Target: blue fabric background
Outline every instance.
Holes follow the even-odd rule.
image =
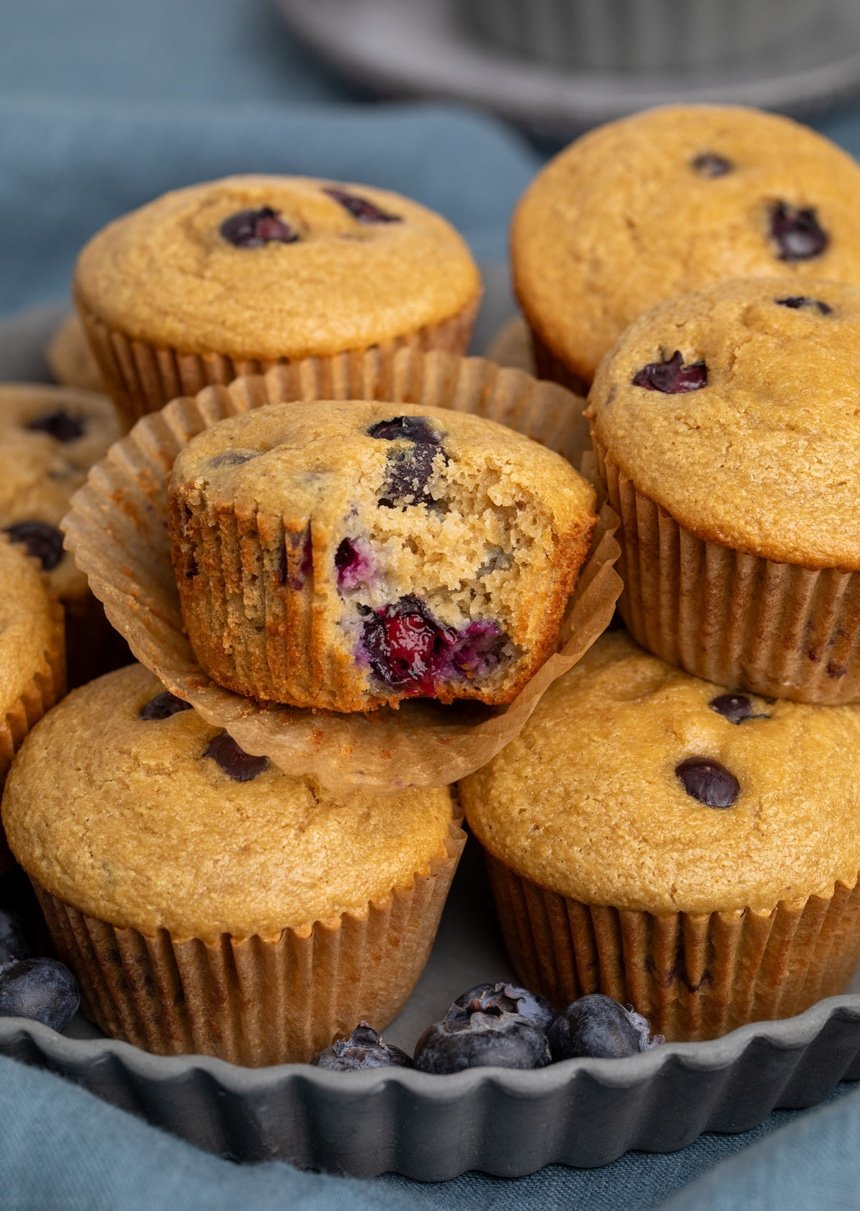
[[[452,106],[378,105],[340,82],[295,45],[268,0],[32,0],[2,8],[0,35],[0,315],[64,297],[78,247],[105,221],[172,187],[234,171],[296,172],[376,183],[412,195],[448,216],[461,229],[483,262],[503,261],[510,209],[546,154],[488,117]],[[602,1170],[576,1171],[556,1165],[528,1178],[503,1181],[472,1173],[447,1183],[423,1186],[392,1176],[364,1183],[299,1173],[282,1164],[239,1167],[197,1151],[56,1078],[0,1058],[0,1203],[4,1208],[141,1210],[169,1206],[176,1211],[253,1208],[333,1209],[346,1199],[354,1211],[387,1208],[580,1208],[634,1211],[662,1206],[710,1211],[780,1207],[785,1211],[857,1206],[860,1183],[860,1091],[843,1084],[823,1109],[807,1113],[776,1112],[757,1130],[738,1136],[705,1136],[681,1153],[662,1156],[629,1155]],[[860,110],[847,109],[819,120],[818,127],[856,154],[860,153]]]

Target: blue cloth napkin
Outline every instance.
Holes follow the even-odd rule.
[[[172,187],[236,172],[289,172],[378,184],[407,194],[442,212],[463,232],[481,261],[501,262],[505,256],[508,218],[515,202],[544,157],[519,134],[483,115],[450,105],[372,105],[357,89],[343,84],[292,40],[267,0],[30,0],[5,8],[0,58],[0,315],[65,297],[77,249],[103,223]],[[118,1211],[297,1208],[329,1211],[345,1201],[356,1211],[390,1208],[576,1208],[633,1210],[658,1207],[676,1191],[673,1209],[856,1207],[860,1175],[860,1093],[841,1085],[825,1109],[807,1114],[775,1113],[759,1128],[740,1136],[705,1136],[682,1152],[663,1156],[629,1155],[601,1170],[577,1171],[554,1165],[531,1177],[504,1181],[477,1174],[426,1187],[391,1175],[368,1183],[300,1173],[284,1164],[238,1166],[200,1152],[57,1078],[0,1057],[0,1206],[11,1209]],[[860,111],[847,109],[818,125],[854,153],[860,152]]]

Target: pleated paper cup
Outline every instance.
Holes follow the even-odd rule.
[[[813,568],[775,561],[700,538],[679,524],[668,512],[639,490],[597,441],[594,450],[610,504],[621,519],[619,571],[625,586],[618,606],[628,630],[641,645],[668,662],[710,682],[767,696],[823,705],[837,705],[860,701],[860,573],[836,568]]]
[[[443,854],[407,886],[394,888],[387,897],[369,902],[365,909],[283,931],[275,937],[178,938],[163,929],[152,935],[114,926],[77,910],[33,883],[58,956],[71,967],[80,983],[84,1013],[105,1033],[158,1054],[209,1054],[247,1067],[309,1060],[338,1034],[348,1034],[362,1018],[382,1031],[403,1007],[426,964],[466,836],[457,823],[451,823]]]
[[[196,434],[226,417],[274,402],[293,399],[360,398],[452,408],[496,420],[544,443],[578,465],[590,442],[580,400],[556,386],[482,359],[403,350],[391,360],[366,361],[344,379],[333,379],[329,368],[308,365],[277,367],[266,375],[239,379],[228,388],[209,388],[193,399],[177,399],[158,414],[142,419],[128,437],[115,445],[74,499],[64,525],[69,545],[109,617],[139,659],[176,695],[191,703],[207,721],[227,730],[248,753],[265,754],[288,773],[313,775],[331,790],[357,786],[393,791],[408,786],[448,785],[483,765],[521,730],[548,685],[574,665],[610,622],[621,585],[613,566],[617,557],[614,513],[605,507],[600,513],[589,554],[565,613],[557,648],[509,706],[495,709],[473,704],[403,703],[399,709],[349,715],[257,703],[215,684],[202,670],[184,633],[166,531],[166,485],[175,456]]]
[[[389,372],[396,353],[403,348],[424,351],[436,349],[462,354],[468,348],[481,297],[477,297],[455,315],[367,348],[352,349],[327,356],[281,359],[234,357],[225,352],[192,353],[135,339],[107,324],[77,297],[78,312],[99,371],[127,429],[142,416],[157,411],[176,397],[195,395],[209,385],[227,385],[240,376],[261,375],[277,366],[290,367],[290,372],[310,380],[335,383],[360,381],[365,375]]]
[[[519,980],[562,1008],[584,994],[599,992],[632,1006],[647,1017],[653,1031],[672,1041],[713,1039],[749,1022],[791,1017],[824,998],[845,991],[860,958],[860,885],[835,884],[832,895],[776,904],[770,911],[743,909],[696,914],[656,915],[643,911],[591,905],[565,897],[525,879],[488,853],[487,860],[496,910],[508,952]]]

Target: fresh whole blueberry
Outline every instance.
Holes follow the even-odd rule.
[[[33,949],[26,935],[22,921],[18,914],[10,910],[0,908],[0,964],[4,964],[14,961],[32,957]]]
[[[770,233],[777,247],[779,260],[790,262],[812,259],[822,254],[829,244],[829,235],[819,224],[815,208],[797,208],[783,201],[777,201],[772,207],[770,213]]]
[[[79,990],[74,975],[65,964],[50,958],[29,958],[6,965],[0,971],[0,1017],[22,1017],[37,1021],[57,1031],[65,1029],[77,1011],[79,1004]]]
[[[215,761],[224,773],[236,782],[247,782],[254,779],[269,767],[268,757],[251,755],[241,748],[227,732],[223,731],[215,735],[204,749],[203,756]]]
[[[141,706],[138,712],[138,717],[144,721],[154,721],[163,720],[183,711],[191,709],[190,703],[181,699],[169,691],[165,690],[157,694]]]
[[[833,308],[827,303],[818,299],[806,296],[789,296],[775,300],[776,304],[792,309],[796,309],[814,311],[823,316],[832,314]]]
[[[401,222],[402,217],[385,211],[367,199],[337,187],[322,187],[324,193],[338,203],[355,219],[360,223],[371,224]]]
[[[82,420],[69,414],[65,409],[61,408],[53,412],[44,414],[30,421],[25,427],[30,431],[46,433],[59,442],[68,443],[82,437],[85,431],[85,426]]]
[[[702,360],[685,365],[681,352],[676,350],[670,359],[647,364],[638,370],[631,381],[633,385],[667,394],[684,393],[700,389],[707,386],[708,376],[706,363]]]
[[[6,528],[6,532],[12,541],[24,545],[29,555],[40,560],[43,570],[50,571],[57,567],[63,557],[63,536],[56,527],[42,521],[30,520],[16,523]]]
[[[555,1015],[550,1003],[543,997],[524,988],[503,982],[493,984],[487,983],[476,986],[460,996],[452,1004],[471,1013],[481,1013],[500,1017],[504,1014],[515,1014],[527,1019],[545,1031],[549,1026]]]
[[[750,719],[765,719],[770,717],[766,714],[755,712],[752,701],[745,695],[727,693],[713,698],[708,704],[710,708],[734,724],[739,724]]]
[[[619,1058],[639,1053],[663,1042],[662,1036],[651,1037],[649,1024],[646,1018],[605,995],[595,993],[580,997],[555,1018],[548,1029],[548,1037],[553,1061],[582,1057],[603,1058]]]
[[[310,1064],[331,1071],[354,1071],[392,1067],[414,1067],[412,1059],[398,1047],[385,1043],[381,1036],[366,1022],[362,1020],[347,1038],[336,1038],[331,1045],[313,1057]]]
[[[428,1027],[417,1041],[414,1054],[415,1066],[422,1071],[442,1074],[460,1071],[467,1068],[493,1066],[520,1069],[543,1068],[551,1059],[545,1027],[529,1016],[503,1008],[505,997],[479,991],[492,986],[480,986],[477,997],[472,999],[472,992],[465,994],[450,1006],[444,1018]],[[529,1013],[536,1014],[536,1001],[525,1003]],[[516,1004],[516,998],[509,998],[509,1003]],[[487,1002],[487,1012],[480,1006]]]
[[[695,756],[685,759],[676,766],[675,773],[688,795],[704,805],[716,808],[728,808],[734,805],[740,793],[740,785],[736,777],[718,761],[709,758]]]
[[[691,167],[702,176],[708,178],[717,178],[727,174],[733,170],[734,166],[730,160],[716,152],[706,151],[695,156],[690,162]]]
[[[220,224],[220,234],[226,241],[239,248],[257,248],[269,243],[289,244],[299,240],[298,234],[284,221],[279,217],[279,212],[268,206],[259,208],[242,210],[229,216]]]

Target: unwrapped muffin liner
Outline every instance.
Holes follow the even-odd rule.
[[[628,630],[640,644],[669,663],[699,677],[733,689],[744,689],[762,695],[824,705],[836,705],[860,701],[860,572],[811,568],[773,561],[696,537],[635,486],[604,449],[595,441],[595,453],[611,506],[621,518],[619,571],[625,586],[618,606]]]
[[[687,0],[467,0],[456,9],[473,36],[511,54],[560,67],[613,72],[657,72],[669,69],[676,73],[758,57],[803,32],[813,22],[811,8],[796,0]]]
[[[83,1011],[105,1033],[158,1054],[206,1054],[251,1067],[310,1059],[339,1034],[348,1035],[362,1018],[381,1031],[395,1017],[411,993],[427,961],[466,836],[458,823],[451,823],[442,853],[408,885],[396,888],[386,897],[371,901],[364,910],[352,911],[299,928],[285,928],[278,936],[237,938],[224,934],[212,941],[175,937],[163,929],[152,935],[113,926],[74,908],[33,883],[58,956],[74,971],[80,985]]]
[[[264,374],[275,366],[287,366],[310,381],[333,385],[362,381],[365,375],[374,376],[386,372],[399,349],[440,350],[463,354],[467,350],[480,301],[478,297],[453,316],[367,348],[350,350],[326,356],[297,359],[234,358],[224,353],[190,353],[137,340],[108,325],[78,299],[76,303],[93,355],[122,420],[129,428],[142,416],[157,411],[176,397],[195,395],[209,385],[227,385],[240,376]],[[348,398],[332,391],[317,398]]]
[[[64,523],[68,544],[115,627],[125,636],[133,652],[173,693],[190,702],[209,723],[226,729],[247,752],[266,755],[288,773],[313,775],[332,790],[356,786],[392,791],[406,786],[447,785],[482,766],[520,731],[548,685],[573,666],[608,625],[621,585],[613,567],[618,550],[613,534],[616,520],[610,509],[602,509],[589,555],[565,614],[558,648],[513,702],[501,710],[464,702],[448,706],[414,701],[366,714],[338,714],[257,703],[216,685],[203,673],[183,632],[166,531],[166,482],[177,453],[199,431],[225,417],[279,400],[341,398],[379,399],[453,408],[492,418],[537,439],[578,465],[589,440],[580,402],[558,387],[482,360],[405,350],[371,369],[366,361],[351,378],[334,381],[328,371],[306,365],[277,367],[267,375],[242,378],[227,388],[209,388],[193,399],[176,399],[160,413],[143,419],[92,471],[87,485],[77,493]]]
[[[710,1040],[748,1022],[791,1017],[823,998],[845,991],[860,957],[860,881],[851,886],[836,882],[832,894],[778,904],[770,911],[743,909],[697,914],[683,913],[656,915],[647,912],[590,905],[538,886],[487,853],[490,880],[502,933],[517,976],[524,985],[542,993],[560,1009],[587,993],[600,992],[632,1007],[648,1018],[652,1030],[670,1041]]]

